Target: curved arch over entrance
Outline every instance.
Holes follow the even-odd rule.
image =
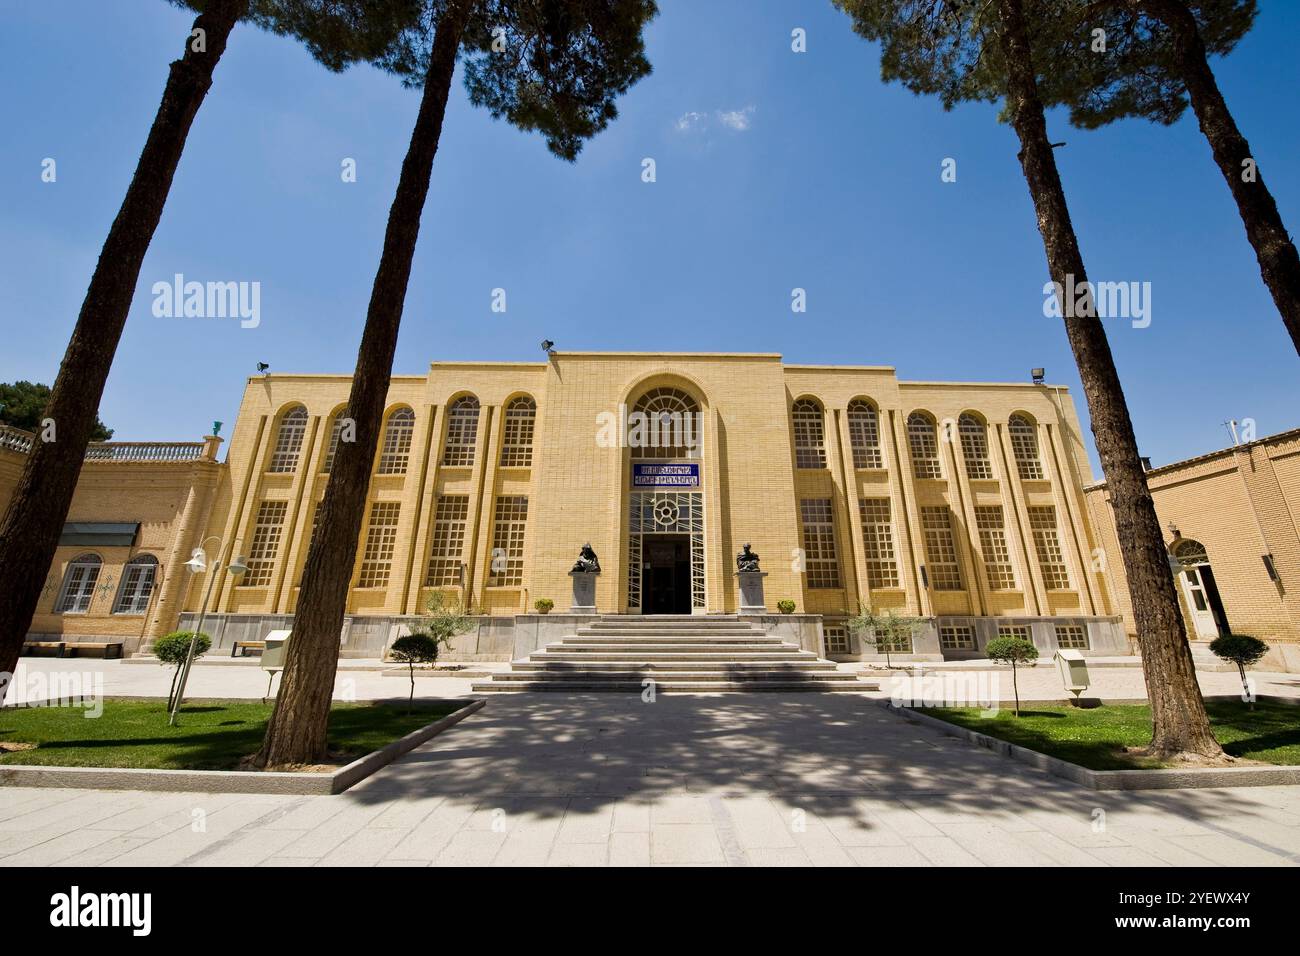
[[[1205,547],[1200,542],[1193,539],[1182,539],[1171,546],[1171,553],[1179,565],[1180,573],[1178,577],[1190,610],[1196,637],[1203,640],[1210,640],[1230,632],[1225,612]]]

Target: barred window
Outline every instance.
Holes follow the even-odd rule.
[[[270,584],[275,561],[277,557],[282,534],[282,528],[287,512],[287,501],[262,501],[257,513],[247,559],[248,571],[237,580],[240,587],[262,587]]]
[[[854,469],[878,469],[884,467],[879,438],[878,414],[874,405],[862,399],[855,399],[848,405],[847,418]]]
[[[406,473],[414,434],[415,414],[411,408],[399,408],[390,415],[385,430],[377,471],[381,475],[401,475]]]
[[[967,477],[973,480],[992,479],[993,473],[990,459],[986,425],[982,420],[970,413],[963,413],[959,419],[959,433]]]
[[[999,625],[997,631],[998,638],[1013,638],[1023,640],[1032,643],[1031,630],[1030,626],[1010,625]]]
[[[124,567],[122,580],[113,610],[113,614],[143,614],[147,611],[154,587],[158,565],[157,559],[152,555],[144,554],[132,558]]]
[[[1008,431],[1014,456],[1016,460],[1019,477],[1024,480],[1035,480],[1044,478],[1044,474],[1039,454],[1039,449],[1035,425],[1024,416],[1017,414],[1011,416],[1008,422]]]
[[[909,449],[916,478],[940,478],[942,474],[939,456],[935,422],[924,413],[914,412],[908,417],[907,426]]]
[[[497,586],[521,586],[523,579],[524,538],[528,509],[528,500],[526,496],[503,496],[496,500],[495,509],[492,552],[488,585]]]
[[[690,394],[676,388],[664,386],[649,390],[636,402],[628,421],[628,441],[632,458],[670,459],[698,457],[701,451],[702,431],[702,418],[698,404]]]
[[[1083,625],[1058,625],[1054,626],[1058,649],[1073,649],[1086,650],[1090,648],[1086,629]]]
[[[536,405],[533,399],[525,396],[513,399],[506,408],[504,419],[504,433],[500,463],[501,467],[530,467],[532,463],[533,441],[536,413]]]
[[[951,521],[950,509],[946,506],[924,506],[920,508],[931,588],[941,591],[963,590]]]
[[[331,472],[347,416],[346,410],[342,410],[335,415],[332,423],[327,451],[323,461],[321,469],[323,473]]]
[[[448,416],[447,432],[443,458],[443,465],[457,467],[470,466],[474,464],[480,409],[479,400],[473,396],[463,396],[451,404]]]
[[[274,473],[290,473],[296,469],[305,433],[308,415],[305,407],[299,405],[286,412],[281,420],[272,456],[267,471]]]
[[[976,650],[976,644],[973,626],[968,625],[941,625],[939,629],[939,649],[946,651],[969,650]]]
[[[824,448],[824,420],[822,406],[813,399],[804,398],[794,402],[792,414],[796,462],[796,467],[806,469],[826,468],[826,456]]]
[[[68,565],[59,597],[56,603],[55,613],[85,614],[89,609],[102,567],[102,560],[94,553],[86,553],[77,557]]]
[[[868,584],[871,589],[899,587],[899,576],[892,525],[890,498],[865,498],[859,500]]]
[[[823,629],[825,640],[825,650],[827,654],[846,655],[851,653],[851,646],[847,628],[842,625],[826,625]]]
[[[977,529],[990,590],[1013,590],[1017,586],[1006,537],[1002,506],[977,506],[975,510]]]
[[[832,504],[830,499],[802,499],[800,503],[803,531],[803,541],[807,586],[811,589],[828,589],[841,587],[837,555],[835,547]]]
[[[461,585],[461,566],[468,515],[468,495],[440,496],[436,506],[430,555],[425,582],[425,587],[445,587]]]
[[[400,502],[373,502],[357,587],[361,588],[384,588],[388,585],[395,546],[400,510]]]
[[[1070,584],[1068,572],[1058,533],[1054,505],[1028,507],[1029,524],[1033,535],[1038,561],[1043,574],[1045,587],[1050,590],[1069,590]]]

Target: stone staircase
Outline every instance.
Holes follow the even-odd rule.
[[[640,616],[606,615],[559,641],[533,652],[527,659],[513,662],[509,671],[472,685],[473,693],[525,691],[642,691],[645,679],[654,678],[656,692],[814,691],[821,692],[860,692],[878,689],[878,683],[861,681],[853,673],[837,670],[835,664],[733,616]]]

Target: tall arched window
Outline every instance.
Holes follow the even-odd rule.
[[[153,555],[143,554],[133,558],[124,566],[122,580],[113,609],[113,614],[143,614],[147,611],[155,584],[158,561]]]
[[[448,415],[447,433],[442,463],[446,466],[461,467],[473,466],[474,462],[480,411],[480,403],[476,397],[468,395],[459,398],[451,404]]]
[[[55,606],[55,612],[78,614],[88,612],[102,566],[101,558],[93,553],[86,553],[77,557],[68,565],[60,593]]]
[[[879,468],[883,467],[879,438],[878,415],[876,408],[871,403],[861,399],[855,399],[848,405],[847,420],[854,466],[857,469]]]
[[[305,433],[308,415],[305,407],[298,405],[286,412],[281,420],[274,448],[267,471],[274,473],[289,473],[296,469]]]
[[[822,407],[815,399],[803,398],[794,403],[792,413],[795,450],[796,468],[817,469],[826,467],[826,457],[824,447],[824,420]]]
[[[412,409],[405,407],[396,410],[389,416],[385,430],[377,471],[381,475],[400,475],[406,473],[414,431],[415,415]]]
[[[699,406],[689,394],[679,389],[670,387],[658,387],[646,392],[635,404],[632,412],[629,416],[627,440],[631,450],[631,457],[659,459],[699,457],[701,437]]]
[[[908,417],[907,427],[909,450],[916,478],[940,478],[942,474],[938,450],[936,426],[934,420],[924,412],[914,412]]]
[[[506,408],[504,420],[504,431],[500,464],[504,467],[530,467],[532,463],[533,436],[536,416],[536,404],[531,397],[521,396],[510,401]]]
[[[1008,431],[1020,478],[1026,480],[1042,479],[1044,474],[1039,454],[1039,449],[1035,425],[1023,415],[1013,413],[1008,422]]]
[[[323,460],[321,468],[323,473],[331,472],[347,416],[346,409],[338,411],[333,419],[326,454]]]
[[[958,428],[967,477],[971,479],[993,479],[993,472],[990,459],[986,423],[972,413],[964,413],[959,417]]]

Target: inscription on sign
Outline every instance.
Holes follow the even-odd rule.
[[[633,487],[699,487],[699,464],[667,464],[633,463]]]

